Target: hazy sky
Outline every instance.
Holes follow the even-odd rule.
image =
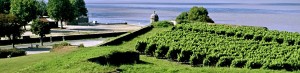
[[[138,3],[153,2],[158,3],[156,2],[163,3],[300,3],[300,0],[85,0],[87,4],[88,3]]]

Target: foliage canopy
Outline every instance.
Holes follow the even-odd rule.
[[[191,8],[189,12],[183,12],[178,16],[177,16],[176,20],[179,24],[182,23],[197,22],[205,22],[214,23],[214,21],[208,16],[208,12],[206,8],[202,7],[197,7],[195,6]]]

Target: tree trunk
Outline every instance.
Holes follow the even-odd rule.
[[[63,29],[63,20],[61,20],[61,29]]]
[[[24,23],[24,29],[26,32],[26,25]]]
[[[14,45],[15,39],[15,35],[12,35],[12,45],[14,49],[15,47],[15,43]]]
[[[40,35],[40,45],[43,46],[43,35]]]

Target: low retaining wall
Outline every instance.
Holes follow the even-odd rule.
[[[59,36],[54,36],[52,37],[52,41],[62,41],[64,37],[65,40],[71,40],[86,39],[92,38],[107,37],[113,37],[121,35],[126,33],[128,32],[112,32],[114,33],[109,33],[93,34],[89,34],[79,35],[75,35]],[[15,44],[30,43],[35,43],[40,42],[40,39],[38,38],[27,38],[25,39],[19,39],[15,40]],[[12,43],[12,41],[10,40],[0,40],[0,45],[11,45]],[[49,42],[50,41],[50,37],[47,37],[43,38],[44,43],[45,42]]]
[[[154,27],[152,26],[149,26],[145,27],[141,29],[130,33],[119,37],[115,39],[104,43],[98,46],[116,45],[118,45],[123,43],[123,41],[127,41],[131,40],[136,37],[145,33],[149,31]]]

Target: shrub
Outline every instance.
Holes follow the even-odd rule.
[[[257,41],[261,41],[263,37],[264,36],[259,35],[255,35],[257,36],[254,36],[254,40]]]
[[[195,66],[196,65],[203,64],[203,60],[205,59],[206,55],[205,53],[195,53],[191,56],[190,60],[190,64]]]
[[[237,32],[235,36],[239,38],[243,36],[242,32]]]
[[[85,45],[81,43],[78,47],[83,48],[84,46]]]
[[[96,62],[103,65],[108,64],[115,65],[128,64],[137,63],[139,60],[139,54],[138,52],[130,51],[123,52],[117,51],[113,51],[112,53],[104,56],[101,56],[94,58],[89,59],[89,61]]]
[[[226,31],[222,30],[218,31],[215,32],[219,35],[225,35],[226,33]]]
[[[298,40],[297,45],[300,45],[300,40]]]
[[[180,62],[189,62],[190,56],[194,53],[190,50],[182,50],[180,54],[178,56],[177,60]]]
[[[161,45],[163,46],[159,46],[158,49],[155,50],[155,57],[158,58],[166,58],[166,54],[168,53],[169,47],[170,46]]]
[[[289,39],[287,41],[288,45],[294,45],[295,44],[295,40]]]
[[[262,39],[266,42],[271,42],[273,38],[270,36],[266,36]]]
[[[136,46],[136,50],[141,53],[144,53],[147,46],[147,43],[145,42],[140,41],[138,42],[137,42]]]
[[[152,23],[153,26],[156,27],[166,27],[173,26],[173,23],[168,21],[160,21]]]
[[[154,56],[154,53],[157,48],[157,45],[155,44],[149,44],[146,49],[145,52],[145,54],[150,56]]]
[[[173,47],[171,47],[168,52],[166,56],[167,58],[173,60],[177,60],[178,55],[180,54],[181,50]]]
[[[53,45],[53,48],[56,48],[64,46],[70,46],[71,44],[67,42],[63,41],[65,42],[61,42]]]
[[[206,8],[202,7],[195,7],[197,6],[193,7],[188,11],[190,12],[183,12],[179,15],[176,17],[176,22],[180,23],[179,24],[183,23],[198,22],[205,22],[214,23],[214,21],[208,16],[208,12]]]
[[[262,67],[263,65],[261,61],[253,60],[251,60],[247,62],[245,67],[251,69],[258,69]]]
[[[245,66],[247,62],[247,60],[245,59],[234,59],[231,64],[231,67],[236,67],[241,68]]]
[[[277,63],[270,63],[272,64],[265,63],[267,64],[267,68],[270,69],[276,70],[280,70],[284,69],[284,67],[283,63],[279,63],[275,62]]]
[[[191,8],[188,14],[188,18],[190,21],[194,21],[205,22],[214,23],[214,21],[208,16],[208,12],[206,8],[202,7],[197,7],[195,6]]]
[[[244,37],[244,39],[251,40],[249,39],[253,39],[254,35],[252,34],[245,34]]]
[[[120,64],[124,64],[125,63],[126,64],[131,63],[135,63],[139,61],[139,53],[132,51],[122,52],[116,51],[112,53],[107,56],[107,59],[108,63],[113,64],[119,65]]]
[[[207,56],[205,60],[203,62],[204,66],[215,66],[218,61],[220,57],[218,55],[214,54],[212,55]]]
[[[8,56],[13,57],[22,56],[26,55],[26,51],[19,49],[0,49],[0,58],[7,58]]]
[[[297,63],[282,62],[271,62],[273,63],[268,63],[264,64],[264,66],[266,69],[279,70],[283,70],[284,69],[288,71],[294,71],[299,69],[296,69],[300,67],[300,66],[299,64],[297,68]]]
[[[189,23],[188,18],[188,12],[182,12],[181,14],[176,17],[176,21],[178,24],[185,23]]]
[[[236,34],[234,32],[230,31],[225,33],[228,33],[226,35],[229,37],[234,36]]]
[[[282,38],[276,38],[276,42],[280,44],[282,44],[284,41],[284,39]]]
[[[232,60],[234,60],[234,57],[221,57],[217,63],[216,66],[223,67],[229,67],[231,64]]]
[[[300,64],[298,63],[293,63],[290,68],[286,68],[286,70],[291,71],[293,71],[300,70]],[[286,65],[286,67],[287,67],[287,66]]]
[[[213,30],[207,30],[212,34],[217,33]]]

